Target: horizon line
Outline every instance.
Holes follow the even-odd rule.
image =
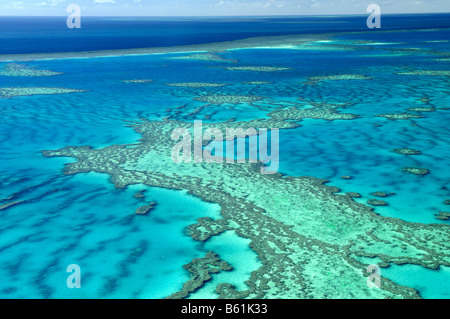
[[[345,13],[341,14],[303,14],[299,15],[295,14],[287,14],[265,15],[256,14],[254,15],[188,15],[175,15],[171,16],[161,15],[99,15],[82,15],[85,17],[106,17],[129,18],[208,18],[227,17],[231,18],[240,17],[292,17],[315,16],[326,16],[330,17],[353,16],[367,16],[367,13]],[[446,14],[450,14],[450,11],[444,12],[394,12],[382,13],[382,15],[407,15]],[[0,17],[67,17],[67,15],[1,15],[0,13]]]

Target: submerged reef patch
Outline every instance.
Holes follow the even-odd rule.
[[[387,202],[383,201],[384,200],[374,199],[370,199],[366,202],[370,205],[373,206],[386,206],[388,205]]]
[[[390,114],[380,114],[375,116],[379,117],[383,117],[390,120],[407,120],[413,118],[425,118],[421,115],[405,113],[392,113]]]
[[[243,71],[262,72],[273,72],[289,70],[293,69],[294,68],[282,67],[260,66],[236,66],[234,67],[225,67],[223,68],[227,70],[238,71]]]
[[[139,191],[134,194],[135,199],[136,198],[145,198],[144,192],[145,194],[146,190],[141,190]]]
[[[319,76],[309,77],[307,82],[306,80],[305,84],[308,85],[314,85],[320,82],[325,81],[335,81],[356,80],[370,80],[374,78],[365,75],[359,74],[341,74],[339,75],[335,75]]]
[[[432,52],[423,48],[385,48],[386,51],[389,51],[397,55],[405,56],[412,55],[428,55]]]
[[[242,84],[253,85],[258,85],[271,84],[274,82],[266,81],[249,81],[245,82],[242,82]]]
[[[13,202],[12,202],[4,204],[0,204],[0,210],[5,210],[10,207],[14,206],[23,202],[25,201],[15,201]]]
[[[378,197],[387,197],[392,195],[392,193],[388,193],[390,194],[384,192],[378,191],[371,193],[370,195]]]
[[[311,43],[305,43],[295,47],[295,49],[300,50],[304,50],[325,51],[352,51],[356,49],[352,46],[339,44],[327,45],[319,45]]]
[[[425,97],[418,99],[419,101],[425,104],[429,104],[430,101],[431,103],[431,99],[428,98],[428,97]]]
[[[396,74],[403,75],[415,75],[434,76],[450,76],[450,71],[444,70],[422,70],[420,71],[401,72]]]
[[[252,103],[258,101],[260,101],[264,99],[264,97],[251,95],[206,95],[204,96],[196,97],[195,100],[196,100],[211,104],[218,104],[216,105],[225,104],[231,104]]]
[[[181,82],[179,83],[172,83],[166,84],[167,86],[178,87],[189,87],[193,88],[212,87],[221,87],[229,85],[229,84],[216,83],[200,82]]]
[[[237,61],[233,60],[226,59],[217,54],[213,53],[195,53],[193,54],[186,55],[182,56],[170,57],[167,59],[182,60],[194,60],[205,61],[226,62],[235,62]]]
[[[410,167],[406,167],[401,169],[403,170],[401,171],[409,173],[416,175],[425,175],[429,174],[429,170],[424,168]]]
[[[192,237],[194,240],[201,241],[206,241],[212,236],[218,235],[226,230],[230,229],[224,219],[214,220],[209,217],[206,217],[197,219],[197,223],[189,226],[186,231],[188,235]]]
[[[149,83],[154,81],[151,79],[134,79],[132,80],[124,80],[121,82],[126,83]]]
[[[341,113],[337,111],[337,107],[325,107],[315,106],[307,108],[300,108],[296,106],[293,106],[287,109],[279,109],[271,112],[267,115],[275,119],[285,119],[300,120],[305,118],[330,120],[350,120],[358,118],[358,116],[354,114],[346,113]]]
[[[435,108],[431,107],[412,107],[414,108],[410,108],[406,109],[409,111],[422,112],[432,112],[436,110]]]
[[[450,220],[450,212],[439,212],[439,214],[436,214],[436,218],[440,220]]]
[[[70,89],[66,88],[42,87],[8,87],[6,88],[0,88],[0,98],[10,98],[20,96],[44,95],[52,95],[72,93],[87,92],[87,90]]]
[[[151,211],[153,210],[156,205],[156,202],[151,202],[147,205],[145,205],[140,207],[136,209],[135,214],[140,215],[145,215]]]
[[[64,73],[49,71],[51,70],[40,70],[26,65],[14,63],[9,63],[5,65],[3,69],[0,69],[0,76],[19,77],[33,77],[50,76],[54,76],[63,74]]]
[[[421,151],[409,148],[395,148],[397,149],[393,149],[392,151],[398,154],[405,155],[418,155],[422,154]]]

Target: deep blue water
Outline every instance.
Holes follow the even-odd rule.
[[[304,120],[298,129],[280,131],[280,172],[287,175],[323,177],[344,191],[360,192],[364,204],[372,191],[396,192],[388,200],[389,206],[375,209],[380,214],[420,223],[450,223],[435,219],[434,213],[447,209],[442,200],[449,197],[449,111],[419,112],[424,118],[411,121],[391,121],[374,116],[383,113],[401,113],[411,107],[424,106],[417,99],[428,97],[433,108],[449,107],[448,76],[404,76],[396,72],[412,67],[418,70],[450,71],[449,61],[435,61],[441,57],[427,53],[405,54],[388,51],[394,48],[419,48],[436,52],[449,52],[449,15],[433,15],[383,16],[382,30],[408,28],[409,32],[375,33],[367,30],[365,16],[323,17],[180,19],[83,18],[81,30],[66,29],[65,18],[0,18],[0,53],[53,52],[165,46],[215,42],[267,35],[354,31],[369,31],[361,34],[340,34],[327,50],[294,48],[233,50],[220,53],[223,58],[237,60],[237,65],[290,67],[294,69],[281,72],[250,72],[225,70],[226,62],[170,59],[187,54],[170,54],[97,58],[30,61],[26,65],[63,74],[49,77],[24,77],[0,76],[0,87],[59,87],[90,90],[84,93],[24,96],[0,100],[0,204],[19,199],[26,201],[1,212],[0,231],[0,298],[161,298],[178,290],[189,277],[181,266],[213,248],[235,267],[236,271],[220,275],[194,297],[212,296],[214,285],[223,280],[245,289],[243,282],[260,262],[245,240],[230,232],[220,235],[202,246],[185,235],[184,228],[202,217],[220,218],[220,206],[206,203],[181,191],[164,190],[137,185],[121,190],[116,190],[105,175],[91,173],[68,177],[62,174],[63,165],[72,159],[44,158],[40,152],[45,149],[56,149],[69,145],[91,145],[98,148],[113,144],[133,143],[140,137],[123,120],[162,119],[168,115],[185,122],[211,115],[211,121],[244,120],[267,117],[267,111],[247,104],[210,106],[193,115],[188,115],[205,103],[193,99],[208,94],[259,95],[278,101],[298,102],[299,97],[309,102],[350,103],[340,111],[359,115],[361,119],[349,121]],[[448,269],[433,271],[418,267],[398,266],[381,270],[392,280],[415,287],[427,298],[448,297],[437,281],[448,282]],[[369,81],[324,81],[315,86],[304,85],[308,77],[332,74],[364,74],[375,78]],[[157,208],[149,216],[135,216],[134,210],[143,203],[133,196],[139,189],[147,189],[147,200],[159,202]],[[78,263],[82,270],[82,290],[66,288],[66,266]],[[231,84],[220,88],[175,88],[165,85],[174,82],[213,82]],[[432,172],[424,177],[403,174],[399,169],[406,166],[428,167]],[[399,147],[410,147],[423,151],[421,156],[405,157],[394,154],[389,150]],[[357,49],[349,51],[333,51],[333,45],[351,44]],[[131,79],[153,79],[151,83],[123,83]],[[368,50],[361,40],[383,43]],[[269,81],[269,84],[249,85],[244,81]],[[185,105],[176,115],[166,110]],[[342,180],[342,175],[352,175],[352,180]],[[0,71],[8,64],[0,62]],[[412,31],[423,28],[435,31]]]
[[[358,31],[367,31],[366,21],[367,16],[304,16],[282,17],[208,18],[136,18],[110,17],[81,17],[81,29],[69,29],[66,25],[66,17],[0,17],[0,54],[27,53],[69,52],[150,47],[163,47],[227,41],[261,36]],[[413,15],[382,15],[382,30],[418,29],[423,28],[447,28],[450,14],[425,15],[415,14]]]

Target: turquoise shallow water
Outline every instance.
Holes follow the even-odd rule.
[[[392,265],[390,268],[381,270],[381,274],[392,280],[394,280],[399,284],[414,288],[420,291],[422,297],[426,299],[450,299],[449,287],[450,283],[450,271],[449,267],[442,267],[438,270],[433,270],[423,271],[422,267],[415,265],[404,265],[400,266],[396,265]]]
[[[220,218],[220,206],[202,202],[183,192],[148,188],[142,185],[129,187],[125,190],[115,190],[108,177],[92,173],[67,178],[61,174],[64,163],[69,163],[71,159],[48,159],[41,156],[41,150],[58,148],[67,145],[80,145],[87,144],[100,148],[108,145],[135,142],[140,137],[122,121],[143,118],[161,118],[167,107],[178,105],[185,97],[168,99],[166,83],[179,80],[175,73],[169,78],[163,78],[158,89],[145,84],[139,88],[120,81],[143,77],[142,67],[131,70],[137,60],[146,62],[154,78],[159,73],[166,77],[166,72],[160,71],[159,64],[167,62],[166,57],[154,57],[93,59],[35,62],[31,65],[47,69],[59,69],[64,75],[46,78],[2,77],[2,87],[41,86],[75,87],[90,90],[82,94],[19,97],[1,100],[2,125],[1,176],[0,196],[5,203],[14,200],[26,201],[2,212],[1,252],[2,268],[2,282],[0,292],[2,298],[162,298],[180,289],[189,276],[182,266],[194,258],[202,257],[208,250],[183,233],[186,227],[202,217]],[[150,216],[136,216],[134,210],[145,203],[134,198],[133,194],[141,189],[148,189],[146,201],[156,201],[158,205]],[[78,264],[81,268],[83,289],[67,289],[66,284],[68,264]],[[241,249],[249,251],[248,243],[240,241]],[[93,74],[88,79],[82,74]]]
[[[436,61],[439,56],[423,53],[410,54],[393,52],[388,48],[422,48],[427,50],[448,51],[449,42],[426,43],[427,39],[449,39],[448,31],[394,33],[382,36],[366,35],[341,37],[333,45],[354,44],[355,39],[391,43],[373,46],[368,51],[365,44],[351,50],[251,49],[227,51],[219,54],[222,58],[236,60],[239,66],[277,66],[293,68],[282,72],[259,72],[231,71],[221,68],[236,64],[229,62],[169,59],[187,54],[177,54],[35,61],[25,63],[30,66],[65,73],[54,77],[0,77],[0,87],[61,87],[88,90],[88,92],[57,95],[16,97],[0,100],[0,162],[0,204],[15,201],[25,201],[1,212],[0,259],[0,298],[161,298],[179,290],[189,277],[181,266],[213,249],[236,269],[218,275],[192,298],[211,297],[216,283],[225,281],[245,290],[243,282],[261,265],[247,241],[228,231],[200,245],[185,234],[184,229],[201,217],[220,218],[220,207],[200,200],[180,191],[158,189],[137,185],[121,190],[115,189],[106,176],[92,173],[73,176],[62,176],[63,165],[72,160],[43,158],[41,151],[72,145],[90,145],[98,149],[108,145],[136,142],[140,136],[126,126],[125,120],[172,118],[187,121],[198,119],[216,122],[230,119],[245,120],[268,117],[267,113],[290,102],[341,103],[340,112],[358,114],[360,119],[331,121],[307,119],[300,122],[301,127],[280,132],[280,172],[288,175],[324,178],[344,192],[358,192],[364,197],[355,200],[365,203],[375,191],[394,192],[386,200],[390,205],[374,209],[381,215],[422,223],[450,223],[435,218],[434,214],[449,208],[442,202],[449,197],[449,112],[448,76],[397,75],[408,70],[449,70],[448,61]],[[448,297],[441,283],[449,280],[448,268],[432,271],[416,266],[406,265],[381,270],[392,280],[418,289],[425,298]],[[235,95],[257,95],[280,103],[231,104],[210,105],[192,113],[206,104],[193,98],[212,94]],[[309,77],[330,74],[362,74],[375,78],[371,80],[326,81],[310,86],[305,84]],[[143,203],[132,195],[142,189],[146,189],[146,201],[155,201],[159,204],[148,216],[138,216],[133,213]],[[82,272],[82,289],[67,289],[68,264],[79,264]],[[175,82],[209,82],[230,84],[222,87],[192,88],[166,86]],[[391,121],[374,115],[401,112],[424,115],[421,119]],[[404,174],[401,167],[416,166],[430,169],[430,174],[423,176]],[[407,156],[395,154],[390,149],[408,147],[420,150],[423,155]],[[429,106],[436,108],[436,112],[414,112],[407,108]],[[147,83],[123,83],[133,79],[153,79]],[[253,85],[247,81],[267,81],[272,83]],[[427,106],[417,99],[430,99]],[[177,114],[170,110],[182,106]],[[352,179],[341,179],[348,174]]]
[[[208,281],[203,288],[192,294],[189,298],[198,299],[213,299],[218,297],[215,293],[216,286],[221,283],[228,283],[234,285],[237,290],[245,290],[249,288],[244,282],[249,279],[251,275],[251,271],[255,270],[262,266],[262,264],[255,253],[249,248],[250,240],[242,238],[237,235],[232,231],[228,231],[207,241],[203,248],[213,251],[221,251],[221,257],[232,265],[233,265],[234,271],[222,271],[221,273],[212,275],[212,280]]]
[[[219,205],[205,203],[181,191],[159,189],[138,185],[131,186],[124,190],[116,190],[105,175],[90,173],[49,181],[52,193],[33,196],[27,203],[10,209],[3,214],[1,245],[2,249],[2,297],[15,298],[162,298],[181,288],[189,276],[180,270],[181,266],[205,254],[205,249],[184,234],[185,227],[201,217],[219,218]],[[78,264],[81,269],[81,284],[83,289],[68,289],[66,285],[66,267],[70,264]],[[132,196],[138,191],[144,189],[148,201],[157,201],[157,207],[148,215],[140,216],[134,214],[134,210],[144,203]]]
[[[409,123],[367,119],[361,119],[356,127],[351,121],[337,121],[325,123],[316,123],[312,120],[302,122],[303,127],[290,131],[282,132],[280,136],[280,171],[289,175],[302,176],[309,176],[314,172],[316,177],[327,179],[330,185],[339,187],[342,192],[357,192],[364,196],[355,200],[365,204],[369,198],[376,198],[371,193],[379,191],[396,194],[383,199],[390,205],[386,207],[377,207],[375,211],[385,216],[394,217],[412,222],[431,223],[443,222],[436,219],[433,214],[446,210],[443,200],[448,197],[448,181],[450,177],[446,164],[436,160],[436,154],[442,154],[447,158],[449,137],[442,128],[432,124],[426,127],[427,123],[420,122],[423,127],[411,127]],[[401,167],[426,167],[431,173],[425,177],[402,173]],[[390,150],[400,147],[409,147],[422,150],[423,155],[407,156],[396,154]],[[415,136],[425,129],[430,130],[417,141]],[[373,127],[374,121],[383,123],[381,127]],[[342,179],[341,176],[351,176],[353,179]],[[439,114],[440,116],[448,118],[448,114]],[[330,140],[330,133],[334,138]]]

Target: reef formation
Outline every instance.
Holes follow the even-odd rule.
[[[51,70],[40,70],[26,65],[14,63],[7,63],[0,71],[0,76],[19,77],[31,77],[50,76],[54,76],[63,74],[64,73],[49,71]]]
[[[233,67],[223,67],[227,70],[236,71],[243,71],[262,72],[275,72],[280,71],[291,70],[292,68],[283,67],[263,66],[237,66]]]
[[[365,75],[359,74],[339,74],[337,75],[317,76],[308,78],[308,81],[304,84],[310,85],[314,85],[320,82],[325,81],[333,81],[354,80],[371,80],[372,78]]]
[[[419,155],[422,153],[418,150],[407,148],[396,148],[398,149],[393,149],[392,151],[398,154],[405,155]]]
[[[429,170],[424,168],[410,167],[406,167],[401,169],[403,170],[401,171],[409,173],[416,175],[420,175],[420,176],[429,174]]]
[[[44,95],[52,95],[72,93],[87,92],[87,90],[82,90],[65,88],[45,87],[5,87],[0,89],[0,98],[10,98],[20,96]]]
[[[249,95],[220,95],[217,94],[213,95],[206,95],[195,98],[195,100],[196,100],[211,104],[218,104],[216,105],[225,104],[231,104],[250,103],[263,100],[265,98],[264,97]]]
[[[149,83],[154,81],[150,79],[134,79],[132,80],[124,80],[121,82],[126,83]]]
[[[215,83],[201,82],[181,82],[179,83],[171,83],[167,84],[167,86],[178,87],[189,87],[193,88],[212,87],[222,87],[228,85],[228,84]]]
[[[156,205],[156,202],[151,202],[147,205],[141,206],[140,207],[136,209],[135,213],[138,215],[145,215],[149,213],[149,212],[153,210]]]
[[[65,174],[96,172],[109,174],[116,188],[124,188],[129,185],[138,184],[175,189],[183,189],[205,201],[217,203],[221,206],[222,220],[203,219],[189,228],[188,232],[194,239],[203,241],[224,231],[235,231],[237,235],[251,240],[250,246],[257,254],[262,264],[261,268],[252,272],[250,279],[246,282],[248,289],[238,290],[230,284],[220,284],[215,288],[219,298],[419,298],[417,291],[408,287],[401,286],[383,277],[380,290],[367,287],[367,264],[358,261],[358,257],[379,258],[385,267],[391,263],[400,265],[410,263],[437,270],[441,265],[450,266],[450,228],[446,225],[429,225],[404,222],[398,219],[379,216],[370,207],[355,202],[348,194],[337,194],[338,188],[325,185],[326,181],[310,177],[294,177],[260,173],[261,163],[174,163],[171,157],[172,145],[171,134],[177,127],[193,131],[193,123],[166,119],[162,121],[143,121],[130,124],[142,137],[138,144],[112,145],[98,150],[88,146],[72,147],[43,151],[46,157],[72,157],[78,160],[65,166]],[[174,294],[170,298],[183,298],[202,286],[219,267],[213,267],[211,262],[194,260],[187,268],[194,276],[185,285],[182,292]],[[270,128],[289,128],[299,126],[281,117],[241,122],[204,123],[203,130],[214,127],[218,129],[263,127]]]

